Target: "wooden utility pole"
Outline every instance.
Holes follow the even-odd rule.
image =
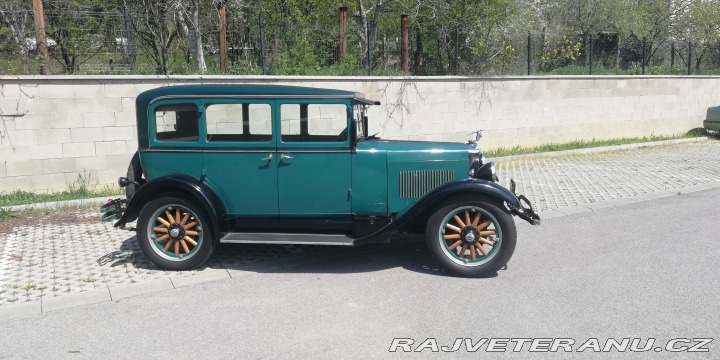
[[[45,33],[44,18],[44,13],[42,0],[33,0],[34,15],[34,19],[36,34],[36,49],[40,59],[40,73],[43,75],[50,75],[50,70],[48,60],[48,53],[47,42]]]
[[[220,67],[223,74],[227,74],[227,54],[226,31],[226,11],[225,2],[221,1],[218,6],[218,10],[220,23],[219,35],[220,55]]]
[[[347,12],[348,8],[344,6],[339,8],[340,33],[340,37],[339,56],[339,62],[341,65],[344,61],[346,55],[347,45]]]
[[[401,46],[401,63],[402,71],[407,73],[409,70],[409,45],[408,22],[408,15],[401,15],[401,35],[402,39]]]

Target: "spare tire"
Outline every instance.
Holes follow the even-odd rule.
[[[128,168],[126,176],[130,183],[125,187],[126,197],[129,200],[134,194],[137,190],[138,185],[136,183],[140,185],[144,184],[145,180],[143,176],[142,168],[139,157],[139,152],[136,151],[131,160]]]

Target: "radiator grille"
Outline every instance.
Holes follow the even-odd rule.
[[[454,170],[448,169],[441,170],[427,170],[405,171],[401,171],[399,179],[400,197],[402,199],[416,199],[422,197],[433,189],[439,186],[454,180]]]

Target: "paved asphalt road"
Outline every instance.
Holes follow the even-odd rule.
[[[717,206],[720,201],[720,190],[712,190],[553,219],[538,227],[520,224],[518,247],[507,269],[490,279],[467,279],[444,276],[419,240],[405,240],[388,246],[348,249],[346,257],[326,260],[277,273],[263,273],[112,302],[58,311],[0,323],[0,358],[171,358],[176,359],[209,358],[257,359],[262,358],[413,358],[417,357],[472,358],[570,358],[720,359],[720,234]],[[416,346],[427,338],[437,338],[439,345],[451,346],[455,338],[574,338],[579,345],[591,338],[599,338],[602,347],[607,337],[656,338],[656,348],[672,338],[715,338],[707,353],[594,353],[591,349],[582,353],[530,354],[527,344],[519,354],[454,352],[435,355],[428,349],[419,354],[388,353],[393,337],[413,338]]]

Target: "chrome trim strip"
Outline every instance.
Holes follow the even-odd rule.
[[[307,234],[285,233],[234,233],[230,232],[220,239],[220,243],[243,243],[266,244],[294,244],[317,245],[336,245],[353,246],[353,239],[344,235],[326,234]]]

